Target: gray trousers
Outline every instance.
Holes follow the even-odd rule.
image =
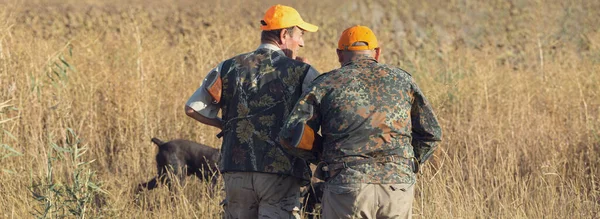
[[[405,218],[412,218],[412,205],[414,198],[414,184],[348,184],[338,185],[326,184],[322,201],[322,219],[340,219],[344,218],[353,219],[357,218],[370,219],[376,219],[392,218],[396,219]]]
[[[269,218],[296,219],[300,218],[299,212],[301,207],[301,187],[302,181],[292,176],[281,176],[276,174],[272,174],[251,172],[228,172],[223,174],[226,196],[224,204],[224,219],[246,219]]]

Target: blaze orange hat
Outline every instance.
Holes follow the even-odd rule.
[[[271,6],[266,12],[261,23],[261,30],[274,30],[292,27],[297,26],[302,29],[309,32],[316,32],[318,29],[318,27],[312,24],[306,22],[302,19],[300,15],[294,8],[287,6],[276,4],[278,5]]]
[[[365,26],[357,25],[344,30],[338,42],[338,50],[350,50],[354,51],[359,50],[370,50],[378,48],[378,43],[375,35],[372,30]],[[368,45],[364,46],[354,46],[352,45],[357,42],[364,42]]]

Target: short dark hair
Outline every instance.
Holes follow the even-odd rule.
[[[278,42],[282,30],[286,29],[287,30],[287,34],[290,36],[293,31],[295,26],[292,26],[292,27],[274,30],[272,30],[262,31],[261,36],[261,41],[263,42],[267,42],[271,41]]]

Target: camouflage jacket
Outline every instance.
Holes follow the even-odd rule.
[[[359,164],[340,170],[338,174],[326,180],[330,183],[336,184],[357,183],[415,183],[415,175],[405,159],[416,157],[421,164],[428,159],[441,139],[441,129],[430,105],[410,74],[400,69],[377,63],[374,59],[362,58],[349,63],[340,68],[321,75],[314,81],[295,107],[285,123],[280,135],[283,140],[295,138],[293,128],[305,123],[316,132],[319,128],[323,137],[322,150],[318,152],[321,161],[332,164],[392,155],[403,157],[395,162]],[[310,160],[315,153],[308,153],[297,148],[285,147],[287,152]]]
[[[281,50],[275,50],[262,47],[253,52],[239,55],[224,62],[220,74],[222,82],[222,94],[220,106],[224,123],[220,167],[222,172],[232,171],[273,173],[292,176],[306,180],[310,180],[310,170],[305,160],[286,154],[283,150],[278,139],[278,135],[285,119],[301,95],[303,80],[307,80],[307,86],[319,73],[308,64],[288,58]]]

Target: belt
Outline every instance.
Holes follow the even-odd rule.
[[[349,168],[349,167],[363,164],[372,163],[391,163],[401,159],[404,163],[411,167],[414,173],[419,173],[419,162],[415,157],[407,158],[397,155],[390,155],[388,156],[379,157],[373,158],[368,158],[354,161],[337,163],[327,164],[321,167],[321,170],[328,172],[336,171],[336,170]]]

